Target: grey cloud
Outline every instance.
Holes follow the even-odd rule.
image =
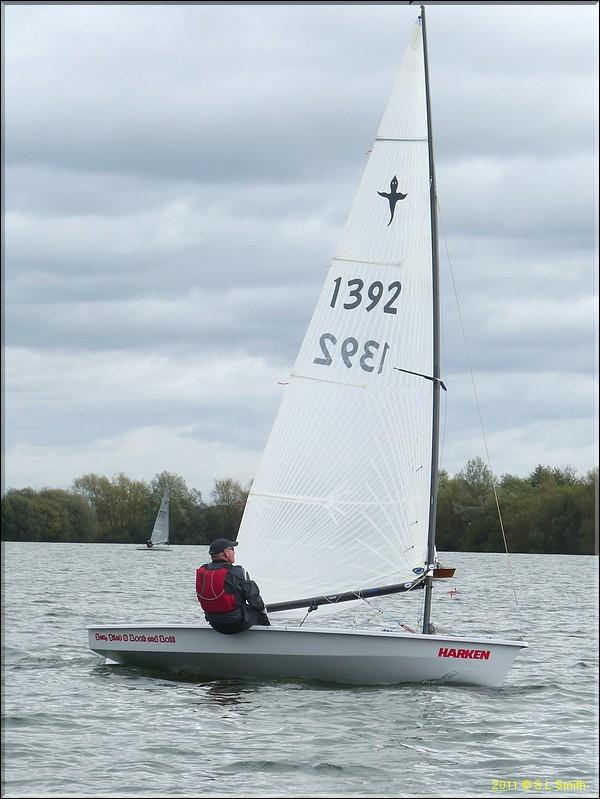
[[[82,402],[80,397],[61,402],[60,409],[48,402],[42,415],[38,412],[29,413],[27,408],[10,407],[9,411],[13,422],[5,437],[5,448],[10,449],[16,444],[29,444],[44,447],[53,446],[96,445],[99,440],[121,435],[137,427],[184,428],[192,426],[186,436],[204,442],[225,443],[234,439],[237,446],[258,450],[264,447],[268,430],[281,398],[275,392],[269,401],[250,406],[244,398],[237,399],[234,384],[230,398],[221,398],[217,401],[192,401],[183,396],[178,401],[149,393],[142,411],[124,398],[120,401],[117,384],[113,400],[96,399],[91,392],[88,402]]]
[[[294,359],[359,180],[417,8],[381,5],[303,6],[184,5],[6,6],[6,218],[5,326],[7,347],[19,347],[7,374],[7,426],[10,448],[26,442],[36,455],[18,461],[33,474],[45,447],[89,446],[90,471],[103,452],[97,441],[120,436],[126,451],[129,432],[145,427],[165,428],[173,446],[184,438],[228,450],[262,448],[280,396],[272,387],[275,372],[284,380]],[[595,412],[597,133],[597,6],[509,6],[432,7],[428,12],[443,262],[447,240],[456,274],[471,353],[500,470],[517,471],[572,455],[580,463],[590,463]],[[450,395],[446,452],[458,469],[478,451],[460,331],[448,272],[443,270],[443,368]],[[151,369],[158,355],[162,378],[181,388],[170,392]]]
[[[6,313],[9,345],[22,347],[97,351],[184,352],[208,353],[212,356],[241,351],[260,356],[269,356],[279,361],[289,361],[293,350],[298,348],[316,298],[316,292],[309,290],[295,290],[288,288],[223,292],[214,291],[194,293],[188,298],[142,300],[118,302],[73,303],[62,306],[60,314],[54,305],[37,304],[33,306],[10,303]]]
[[[127,13],[111,7],[93,7],[79,17],[56,10],[53,17],[23,12],[8,17],[22,34],[36,34],[46,44],[34,52],[10,38],[8,50],[6,156],[8,163],[52,164],[84,171],[113,171],[182,179],[239,182],[252,178],[285,181],[340,174],[354,153],[370,144],[401,53],[397,10],[349,7],[341,14],[330,9],[264,9],[236,7],[219,14],[209,7],[193,6],[166,9],[137,7]],[[553,28],[545,19],[545,9],[520,11],[519,31],[507,31],[506,10],[477,13],[478,37],[473,37],[447,10],[438,12],[437,48],[433,48],[432,73],[438,84],[434,121],[439,158],[496,154],[501,147],[531,154],[563,154],[594,147],[594,107],[589,98],[595,94],[592,33],[582,21],[590,11],[581,8],[562,16],[578,23],[579,48],[572,47],[566,73],[553,71]],[[98,36],[78,46],[79,25],[84,21],[97,25]],[[520,36],[528,45],[534,23],[538,28],[536,48],[514,46]],[[233,26],[225,49],[219,40],[225,19]],[[312,46],[307,52],[303,38],[309,29]],[[509,52],[504,52],[502,30],[507,32]],[[147,40],[140,40],[140,30],[153,31]],[[457,73],[457,51],[464,67]]]

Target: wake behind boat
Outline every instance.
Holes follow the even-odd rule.
[[[446,389],[440,373],[439,295],[436,190],[431,128],[424,6],[414,28],[349,217],[292,372],[259,469],[248,497],[239,533],[239,558],[259,586],[273,624],[278,612],[304,608],[307,614],[300,626],[255,627],[236,635],[221,635],[204,625],[97,625],[89,629],[89,647],[97,653],[119,663],[193,673],[209,677],[310,678],[346,684],[380,684],[440,681],[495,687],[500,684],[526,641],[436,634],[430,618],[436,562],[435,537],[438,470],[440,392]],[[404,596],[417,592],[423,598],[419,632],[411,632],[399,621],[394,630],[313,626],[313,618],[352,604],[357,615],[364,604],[389,593]],[[323,557],[325,545],[335,556]]]
[[[137,547],[138,550],[149,551],[169,551],[169,523],[170,501],[169,493],[166,491],[162,498],[160,508],[157,514],[151,536],[144,547]]]

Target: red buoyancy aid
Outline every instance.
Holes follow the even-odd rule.
[[[228,572],[226,567],[215,569],[207,569],[205,564],[196,571],[196,594],[203,610],[208,613],[228,613],[234,610],[238,607],[236,596],[225,592],[225,582]]]

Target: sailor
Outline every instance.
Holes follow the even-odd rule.
[[[264,603],[256,583],[250,579],[243,567],[234,564],[235,558],[235,547],[239,543],[219,537],[210,544],[209,551],[212,561],[198,568],[196,574],[196,594],[209,624],[217,631],[224,634],[240,633],[254,625],[270,626]]]

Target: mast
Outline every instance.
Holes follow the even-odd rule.
[[[432,134],[430,93],[425,13],[425,7],[420,5],[421,15],[427,116],[430,192],[431,237],[432,251],[433,327],[433,395],[432,409],[433,417],[430,493],[430,503],[427,550],[428,567],[434,563],[438,480],[439,422],[440,392],[440,319],[439,286],[439,266],[435,172]],[[425,595],[422,633],[429,634],[433,583],[433,574],[429,573],[425,581]]]

